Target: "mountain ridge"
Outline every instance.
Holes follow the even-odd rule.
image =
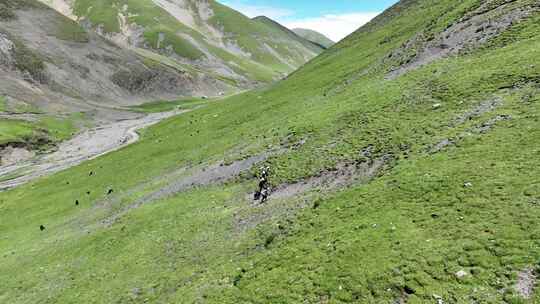
[[[334,45],[336,43],[330,39],[323,34],[314,30],[301,28],[296,28],[292,30],[294,32],[305,39],[310,41],[326,49],[327,49]]]
[[[245,16],[213,0],[205,1],[179,0],[170,1],[166,0],[127,0],[113,3],[109,0],[90,1],[86,0],[40,0],[62,12],[84,25],[88,29],[94,29],[104,36],[125,46],[145,49],[171,58],[183,64],[195,66],[204,71],[213,71],[224,77],[228,77],[249,87],[252,81],[266,83],[273,81],[292,71],[322,51],[317,48],[309,48],[285,35],[276,35]]]
[[[299,41],[307,47],[314,50],[314,51],[318,51],[322,48],[324,48],[317,44],[313,45],[313,42],[299,35],[292,30],[288,28],[276,21],[268,17],[264,16],[259,16],[252,18],[252,19],[262,23],[264,23],[281,31],[285,33],[289,36]]]

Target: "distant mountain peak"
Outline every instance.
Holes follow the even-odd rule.
[[[265,25],[286,35],[291,39],[297,41],[305,46],[310,49],[316,52],[320,52],[326,48],[323,46],[313,42],[297,34],[292,30],[283,25],[276,21],[266,16],[262,15],[251,19]]]
[[[326,49],[329,48],[335,44],[335,42],[323,34],[314,30],[302,28],[296,28],[292,30],[292,31],[303,38],[323,47]]]
[[[147,55],[164,57],[187,68],[203,72],[209,78],[219,82],[226,78],[226,83],[233,83],[240,88],[250,88],[258,84],[272,82],[292,72],[323,51],[282,31],[276,31],[268,26],[269,21],[253,20],[238,12],[214,0],[201,1],[187,0],[165,0],[127,1],[111,5],[110,1],[70,0],[39,0],[80,23],[87,29],[96,31],[105,37],[119,44],[136,50]]]

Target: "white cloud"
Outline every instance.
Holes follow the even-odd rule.
[[[238,11],[251,18],[263,15],[270,18],[275,20],[286,17],[294,15],[295,12],[287,9],[268,6],[259,6],[244,4],[237,1],[222,1],[223,4],[232,8]]]
[[[290,29],[299,28],[311,29],[320,32],[336,42],[344,38],[372,19],[381,12],[352,12],[340,14],[327,14],[319,17],[303,18],[295,18],[296,11],[283,8],[267,6],[250,5],[241,0],[225,0],[227,1],[219,1],[251,18],[262,15],[266,16],[279,22]]]
[[[283,24],[291,29],[296,28],[305,28],[317,31],[325,35],[336,42],[344,38],[375,17],[380,13],[378,12],[356,12],[352,13],[331,15],[325,15],[320,17],[292,20],[286,20],[282,21]]]

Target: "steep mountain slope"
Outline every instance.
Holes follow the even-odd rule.
[[[125,46],[152,51],[173,59],[185,65],[233,79],[240,87],[253,86],[252,82],[269,82],[291,72],[322,51],[322,48],[307,47],[302,39],[274,31],[213,0],[198,1],[190,0],[65,0],[41,0],[89,28],[94,29],[106,37]]]
[[[315,44],[308,40],[298,35],[291,30],[282,25],[275,21],[265,16],[259,16],[252,19],[257,22],[258,22],[267,26],[267,27],[278,35],[286,37],[291,40],[299,43],[306,47],[314,52],[319,52],[324,48],[317,44]]]
[[[313,30],[300,28],[296,28],[292,30],[295,33],[299,36],[318,45],[322,46],[327,49],[334,45],[336,43],[321,33],[318,32]]]
[[[269,88],[249,92],[169,120],[143,132],[141,141],[120,151],[0,195],[0,301],[9,303],[48,302],[145,303],[540,303],[537,286],[540,257],[540,180],[539,154],[540,136],[540,4],[531,0],[502,1],[404,0],[287,78]],[[270,164],[273,192],[267,204],[256,204],[250,199],[258,181],[253,175],[261,164]]]
[[[0,143],[0,151],[6,145],[21,145],[36,146],[68,138],[79,128],[87,124],[129,118],[135,115],[120,110],[122,106],[133,105],[148,101],[206,94],[214,94],[236,88],[223,81],[216,80],[198,72],[186,71],[159,63],[117,46],[97,35],[83,30],[79,25],[40,3],[32,0],[17,1],[5,0],[0,2],[2,13],[0,17],[0,118],[6,136]],[[22,124],[25,132],[19,131]]]

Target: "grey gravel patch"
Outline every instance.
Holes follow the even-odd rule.
[[[460,20],[441,33],[434,39],[426,43],[427,37],[422,33],[409,40],[403,48],[397,50],[390,54],[389,58],[399,58],[404,57],[408,50],[413,49],[419,50],[416,56],[387,74],[386,79],[394,79],[408,72],[443,58],[458,54],[462,51],[476,48],[492,39],[514,24],[531,16],[534,12],[538,10],[538,7],[528,6],[519,7],[509,11],[505,11],[508,5],[515,1],[508,1],[492,8],[493,1],[486,1],[486,5],[483,5],[473,12]]]
[[[190,188],[209,185],[212,184],[216,184],[224,182],[251,168],[252,166],[265,160],[269,156],[266,154],[261,154],[237,161],[229,165],[215,164],[209,167],[199,169],[191,174],[144,198],[144,200],[151,201],[170,196]]]
[[[317,195],[311,191],[329,192],[345,188],[355,183],[366,183],[373,179],[391,160],[390,156],[386,155],[384,156],[367,162],[355,164],[343,164],[332,170],[327,170],[318,175],[297,183],[282,185],[272,190],[268,201],[262,204],[257,205],[255,210],[235,214],[234,225],[235,231],[240,232],[251,229],[262,223],[278,218],[282,220],[292,217],[300,210],[312,205],[312,201]],[[252,192],[247,196],[247,200],[252,200]]]
[[[519,295],[524,299],[528,299],[532,298],[534,290],[536,283],[537,276],[532,268],[526,268],[518,274],[518,279],[516,284],[514,288]]]
[[[120,218],[132,210],[141,207],[142,205],[173,196],[179,193],[193,188],[223,183],[232,179],[238,176],[242,173],[252,168],[255,164],[260,163],[267,159],[272,153],[265,153],[253,156],[242,160],[236,161],[229,165],[225,165],[218,163],[207,167],[197,168],[192,172],[165,186],[157,190],[136,200],[128,206],[101,222],[108,227],[113,224]]]
[[[35,152],[29,150],[23,147],[18,147],[8,146],[0,151],[0,166],[5,166],[12,165],[31,159],[35,156]]]
[[[452,139],[443,139],[443,140],[430,149],[429,153],[434,154],[439,152],[450,146],[451,146],[455,145],[455,141]]]
[[[283,199],[290,198],[314,189],[329,190],[343,188],[355,182],[366,182],[372,179],[379,171],[390,159],[390,156],[384,156],[380,158],[359,164],[345,164],[338,166],[335,170],[331,170],[323,172],[319,175],[297,183],[284,185],[277,188],[271,192],[270,199]]]
[[[501,121],[511,120],[513,118],[509,115],[497,115],[497,116],[483,123],[479,126],[475,127],[472,131],[475,133],[485,133],[489,131],[493,128],[495,124]]]
[[[453,146],[468,136],[475,134],[485,134],[492,130],[495,125],[499,122],[504,121],[511,120],[513,116],[507,115],[498,115],[486,121],[481,124],[469,129],[465,132],[458,135],[457,137],[444,139],[429,149],[429,154],[434,154],[438,153],[442,151],[448,147]]]
[[[438,153],[450,146],[454,146],[461,140],[472,133],[477,134],[484,134],[491,130],[498,122],[512,119],[511,115],[497,115],[497,116],[470,129],[466,132],[459,135],[455,138],[445,138],[433,146],[428,149],[428,153],[433,154]],[[450,127],[454,128],[464,124],[468,121],[493,111],[502,105],[503,101],[501,97],[496,96],[496,97],[490,99],[482,102],[472,109],[456,117],[454,121],[450,123]]]
[[[497,96],[493,98],[482,102],[473,109],[469,111],[462,114],[456,118],[452,125],[457,126],[466,123],[467,121],[480,116],[484,114],[492,111],[503,104],[503,99]]]

